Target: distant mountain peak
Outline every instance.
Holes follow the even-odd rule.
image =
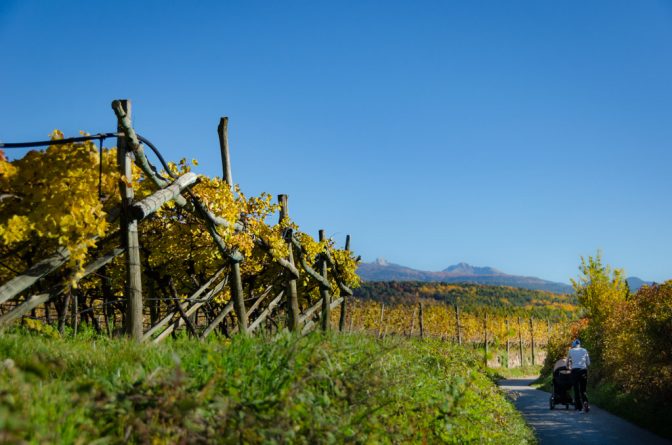
[[[533,277],[510,275],[490,267],[476,267],[463,262],[453,265],[440,272],[434,272],[418,270],[389,262],[383,258],[379,257],[372,263],[359,263],[357,273],[365,281],[411,281],[434,282],[467,282],[494,285],[499,285],[543,290],[561,293],[572,293],[572,287],[566,284],[552,282]]]
[[[646,281],[641,279],[637,277],[631,276],[626,279],[628,285],[631,292],[635,292],[641,288],[642,286],[647,285],[649,286],[655,283],[651,281]]]
[[[492,267],[483,267],[473,266],[465,262],[461,262],[450,266],[443,270],[443,272],[453,275],[471,276],[472,275],[501,275],[504,273]]]
[[[376,265],[383,266],[388,266],[389,264],[385,258],[379,257],[380,258],[376,258],[375,263]]]

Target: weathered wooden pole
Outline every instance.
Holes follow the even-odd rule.
[[[381,308],[379,325],[378,336],[380,338],[382,337],[384,326],[384,306],[385,308],[384,302],[381,302]]]
[[[461,327],[460,314],[460,310],[459,305],[456,304],[455,307],[456,326],[456,330],[457,340],[458,345],[462,345]]]
[[[347,303],[346,305],[347,299],[347,295],[344,293],[342,293],[343,299],[341,305],[340,311],[339,326],[339,331],[343,333],[344,329],[346,319]],[[351,238],[349,234],[347,234],[345,242],[345,251],[349,253],[350,247],[350,242]]]
[[[71,298],[72,304],[72,319],[73,333],[73,337],[76,337],[78,329],[78,293],[75,293],[72,299]]]
[[[487,367],[488,359],[488,316],[487,311],[484,316],[483,324],[484,332],[484,362]]]
[[[530,317],[529,322],[530,326],[531,346],[531,362],[534,367],[535,364],[535,343],[534,334],[533,317]]]
[[[218,127],[218,133],[220,145],[222,165],[223,169],[223,177],[224,179],[230,187],[233,187],[233,183],[231,169],[231,165],[228,144],[228,117],[221,117]]]
[[[522,334],[522,330],[521,317],[518,317],[518,326],[519,346],[519,357],[520,363],[519,361],[519,366],[522,367],[524,366],[523,355],[523,347]]]
[[[286,286],[287,300],[286,310],[287,312],[287,326],[290,331],[299,331],[299,324],[300,311],[298,303],[298,297],[296,279],[290,276]],[[279,224],[288,217],[288,195],[284,194],[280,194],[278,197],[278,201],[280,205],[279,220]],[[287,239],[288,255],[288,260],[290,264],[294,265],[293,248],[293,244],[290,238]],[[288,234],[291,238],[291,230]]]
[[[424,321],[423,308],[423,304],[421,300],[419,303],[419,323],[420,335],[421,339],[424,339]]]
[[[321,322],[321,327],[324,332],[329,331],[330,327],[330,305],[331,307],[330,288],[320,283],[320,294],[322,299]],[[320,265],[322,278],[327,279],[327,261],[323,253],[321,254]],[[324,230],[319,230],[319,241],[322,242],[325,240],[325,235]]]
[[[415,324],[415,320],[417,316],[417,307],[414,307],[412,315],[411,320],[410,330],[409,337],[412,337],[414,332]]]
[[[231,288],[231,292],[238,323],[239,332],[243,335],[247,335],[248,331],[248,325],[247,312],[245,307],[241,273],[240,270],[240,255],[236,255],[237,251],[230,258],[231,270],[230,274]],[[231,172],[231,165],[229,153],[228,136],[228,117],[222,117],[218,126],[218,132],[223,170],[223,177],[225,181],[232,190],[233,182]]]
[[[510,368],[510,322],[508,316],[506,319],[506,354],[507,368]]]
[[[130,143],[118,118],[117,132],[121,134],[117,139],[117,161],[119,174],[123,178],[120,182],[121,204],[121,240],[122,246],[125,250],[126,276],[125,296],[127,303],[127,311],[125,331],[128,336],[138,341],[142,341],[143,331],[143,310],[140,253],[138,237],[138,222],[132,215],[130,208],[133,203],[134,195],[132,183],[132,169],[133,161],[130,154]],[[130,100],[120,100],[119,103],[126,117],[131,121],[132,111]]]
[[[548,319],[546,320],[547,324],[547,330],[546,343],[546,347],[549,344],[551,335],[551,324],[550,319]]]

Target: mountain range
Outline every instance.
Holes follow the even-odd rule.
[[[461,282],[508,286],[528,289],[541,290],[558,293],[574,293],[571,285],[564,283],[550,281],[535,277],[512,275],[491,267],[478,267],[462,262],[448,267],[441,271],[424,271],[388,262],[382,258],[378,258],[373,263],[360,263],[357,273],[365,281],[409,281],[442,282],[456,283]],[[627,278],[631,291],[635,291],[644,284],[651,284],[636,277]]]

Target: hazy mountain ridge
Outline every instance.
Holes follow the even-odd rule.
[[[414,281],[455,283],[461,282],[508,286],[547,291],[558,293],[570,293],[574,290],[570,285],[541,279],[536,277],[510,275],[491,267],[479,267],[470,265],[466,263],[458,263],[438,272],[428,271],[423,271],[388,262],[381,258],[371,263],[361,263],[357,271],[358,275],[365,281]]]
[[[627,282],[631,292],[635,292],[636,291],[640,288],[645,285],[650,285],[655,284],[654,282],[650,281],[645,281],[637,277],[632,276],[627,278],[626,279],[626,283]]]

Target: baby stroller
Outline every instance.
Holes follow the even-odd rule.
[[[552,381],[553,391],[550,397],[550,409],[554,409],[555,405],[564,404],[567,410],[569,409],[569,405],[574,403],[571,394],[571,390],[573,386],[572,381],[571,371],[567,369],[566,362],[563,358],[556,362],[554,366],[553,377]]]

